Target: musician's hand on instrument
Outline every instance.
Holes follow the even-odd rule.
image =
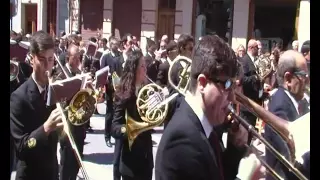
[[[63,126],[62,117],[62,115],[59,109],[57,107],[56,109],[52,111],[49,117],[45,123],[44,122],[43,128],[44,126],[44,130],[48,136],[50,133],[58,128]]]
[[[238,124],[235,122],[236,123],[231,126],[237,126],[237,128],[233,127],[230,128],[228,132],[230,136],[229,136],[231,141],[234,145],[238,147],[243,147],[246,143],[247,145],[248,137],[248,131],[240,124]]]

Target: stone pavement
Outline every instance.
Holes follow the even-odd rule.
[[[104,124],[105,120],[104,116],[94,115],[91,119],[91,126],[94,130],[94,133],[88,133],[85,140],[84,153],[84,165],[91,180],[113,180],[113,170],[112,166],[113,154],[114,148],[107,147],[104,138]],[[162,127],[155,128],[157,133],[153,134],[152,137],[153,141],[158,143],[153,147],[154,159],[156,154],[157,149],[157,145],[160,141],[163,129]],[[15,170],[11,176],[11,180],[15,180]],[[57,153],[58,157],[58,161],[60,159],[60,155],[61,154]],[[81,170],[78,176],[82,177]],[[58,145],[59,150],[60,145]],[[114,139],[111,140],[114,142]]]

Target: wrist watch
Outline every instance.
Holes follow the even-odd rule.
[[[126,127],[122,126],[124,127],[121,127],[121,133],[125,133],[126,131]]]

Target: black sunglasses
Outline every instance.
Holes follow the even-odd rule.
[[[214,83],[222,85],[222,86],[226,91],[231,90],[235,83],[234,82],[231,78],[226,80],[222,80],[218,78],[210,78],[207,76],[206,76],[208,80],[212,81]],[[201,74],[197,74],[199,75],[195,75],[194,78],[199,78],[197,77]]]

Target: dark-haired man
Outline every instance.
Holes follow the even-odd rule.
[[[79,165],[70,142],[67,136],[63,136],[60,140],[60,157],[61,155],[60,163],[61,167],[60,170],[60,180],[76,180],[79,168]],[[81,74],[81,72],[78,68],[80,64],[80,52],[79,47],[73,44],[71,45],[70,45],[67,51],[68,55],[68,60],[66,64],[63,68],[64,68],[69,77],[72,77],[78,74]],[[84,141],[86,133],[86,125],[76,126],[73,125],[68,121],[71,134],[72,134],[74,141],[80,154],[80,156],[83,156],[83,151]]]
[[[233,84],[237,71],[237,59],[231,47],[222,39],[216,36],[205,36],[198,42],[192,58],[189,92],[181,103],[179,108],[174,114],[162,136],[157,153],[155,167],[155,180],[169,180],[173,179],[178,180],[204,180],[213,179],[217,180],[230,179],[235,179],[235,173],[229,170],[230,164],[233,160],[231,154],[237,151],[237,147],[243,146],[247,141],[248,132],[240,125],[235,131],[229,131],[229,135],[228,141],[233,141],[234,147],[223,150],[221,135],[218,129],[225,121],[228,111],[227,107],[233,99]]]
[[[59,109],[55,109],[55,106],[46,106],[46,88],[49,82],[47,75],[47,71],[51,71],[54,65],[54,42],[52,37],[44,31],[38,31],[33,34],[30,41],[30,52],[32,56],[31,60],[33,65],[33,72],[30,78],[15,91],[12,94],[10,100],[10,128],[16,150],[17,160],[18,158],[16,180],[58,180],[57,144],[58,136],[55,130],[63,125]]]

